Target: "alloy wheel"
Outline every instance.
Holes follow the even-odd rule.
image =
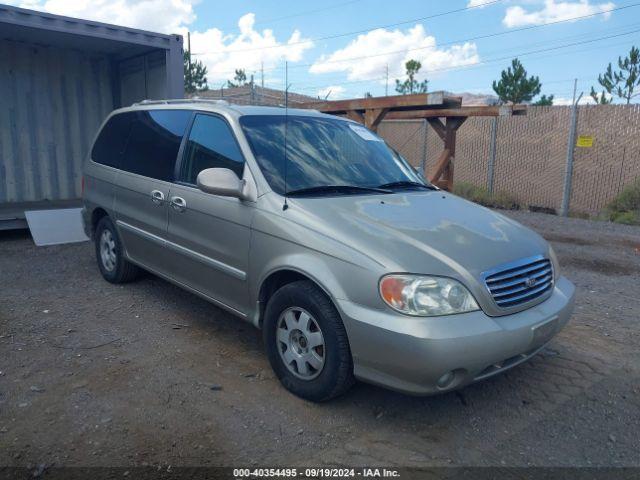
[[[325,344],[323,335],[317,322],[307,311],[299,307],[291,307],[282,312],[278,320],[276,339],[279,354],[288,370],[297,377],[303,380],[312,380],[321,374],[325,361]]]
[[[116,246],[115,241],[112,234],[110,230],[106,229],[102,232],[100,239],[100,255],[102,263],[105,269],[110,272],[114,270],[116,266],[117,259],[116,252]]]

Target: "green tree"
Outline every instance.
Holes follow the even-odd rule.
[[[541,106],[551,106],[553,105],[554,95],[552,94],[548,96],[544,94],[538,99],[538,100],[532,103],[532,105]]]
[[[610,104],[613,102],[613,98],[611,96],[607,97],[607,93],[604,89],[601,93],[596,92],[593,86],[591,89],[590,95],[594,100],[596,104],[607,105],[605,104]]]
[[[407,79],[402,82],[396,78],[396,91],[402,95],[418,93],[426,93],[428,90],[428,80],[426,79],[419,83],[415,78],[422,66],[420,62],[416,60],[408,60],[405,64]]]
[[[244,69],[235,69],[235,75],[233,81],[227,81],[227,84],[228,88],[233,88],[245,85],[247,84],[247,78],[246,73]]]
[[[515,57],[512,61],[511,66],[501,72],[501,79],[498,81],[493,81],[492,87],[502,103],[510,103],[517,104],[531,101],[533,97],[539,94],[542,86],[537,76],[527,77],[527,72],[519,60]]]
[[[604,89],[602,95],[598,95],[592,86],[591,95],[597,103],[612,103],[611,96],[614,95],[624,100],[628,105],[634,97],[640,95],[636,90],[640,88],[640,51],[637,47],[633,46],[630,51],[628,56],[624,58],[618,57],[618,66],[619,70],[614,71],[610,62],[604,74],[599,75],[598,82]],[[605,99],[605,91],[610,97]]]
[[[184,79],[184,88],[186,93],[194,93],[199,90],[208,90],[207,81],[207,69],[201,61],[190,62],[190,52],[185,51],[183,57]]]

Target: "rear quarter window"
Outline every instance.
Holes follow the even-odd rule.
[[[117,168],[121,167],[122,154],[123,154],[129,134],[132,114],[127,113],[113,115],[106,123],[100,132],[94,144],[91,154],[91,159],[97,163]]]

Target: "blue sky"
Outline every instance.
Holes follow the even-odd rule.
[[[387,67],[389,71],[389,94],[394,92],[394,79],[402,76],[404,62],[411,57],[421,60],[424,65],[419,77],[429,79],[429,89],[492,94],[491,83],[517,55],[530,73],[540,76],[544,92],[565,100],[571,97],[574,78],[578,78],[578,89],[586,95],[608,63],[627,53],[632,45],[640,46],[640,5],[633,1],[583,0],[394,0],[343,0],[309,1],[273,0],[231,2],[175,0],[130,0],[85,2],[69,0],[24,0],[13,4],[75,16],[157,30],[191,34],[193,54],[207,64],[211,88],[217,88],[233,75],[233,68],[245,68],[260,84],[263,65],[265,86],[282,88],[284,84],[284,61],[288,58],[290,90],[315,96],[329,94],[329,98],[361,97],[365,92],[383,96]],[[598,13],[592,17],[571,21],[564,20]],[[483,40],[476,37],[500,34]],[[490,3],[476,8],[467,8],[482,3]]]

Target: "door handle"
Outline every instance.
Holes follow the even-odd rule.
[[[183,198],[175,196],[171,198],[170,204],[172,208],[178,212],[184,212],[186,209],[186,202]]]
[[[164,193],[158,190],[153,190],[151,193],[151,199],[153,203],[157,205],[161,205],[164,203],[165,197]]]

